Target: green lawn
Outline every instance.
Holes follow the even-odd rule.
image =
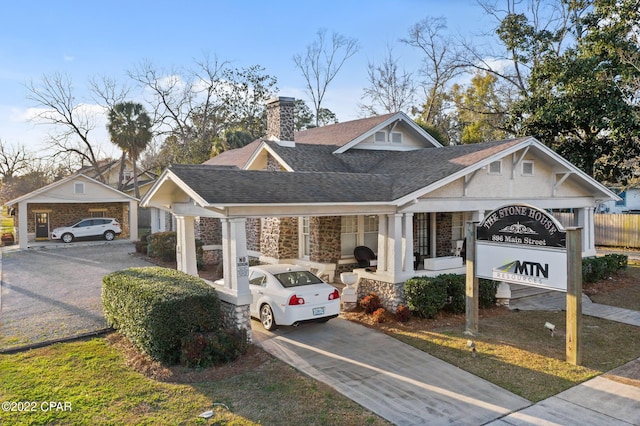
[[[160,425],[221,424],[246,425],[269,424],[330,425],[389,425],[386,421],[376,416],[324,385],[316,382],[281,362],[266,355],[263,362],[222,379],[197,382],[198,372],[194,371],[196,382],[191,384],[168,383],[148,378],[128,366],[122,351],[108,343],[108,339],[96,338],[87,341],[59,344],[18,354],[0,355],[0,400],[5,404],[0,412],[0,425],[72,424],[77,425]],[[216,416],[208,423],[198,415],[213,408]]]

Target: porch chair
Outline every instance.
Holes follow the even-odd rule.
[[[362,268],[371,267],[371,260],[378,260],[375,254],[369,247],[363,246],[357,246],[354,250],[354,256],[358,264],[358,268]]]

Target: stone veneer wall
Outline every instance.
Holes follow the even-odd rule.
[[[221,300],[220,302],[223,325],[225,329],[245,330],[247,334],[247,341],[252,343],[252,335],[250,311],[250,305],[244,305],[238,306]]]
[[[371,292],[376,293],[379,297],[384,308],[391,313],[395,313],[399,305],[406,305],[406,294],[404,290],[404,282],[398,283],[390,283],[369,279],[361,278],[358,284],[357,296],[358,301]]]
[[[246,218],[246,228],[247,236],[246,234],[247,244],[247,249],[253,251],[260,251],[261,231],[261,219],[257,218]]]
[[[446,212],[448,213],[437,213],[436,218],[437,229],[436,236],[436,257],[451,256],[452,224],[452,213]]]
[[[49,223],[50,231],[57,227],[67,226],[73,224],[81,219],[91,217],[93,209],[104,210],[104,217],[112,217],[116,219],[121,223],[122,231],[119,238],[129,238],[129,226],[128,203],[63,203],[59,204],[39,203],[29,203],[27,206],[27,232],[30,234],[35,234],[35,212],[47,212],[49,215]],[[16,227],[18,225],[16,220]]]
[[[299,257],[298,241],[298,219],[293,217],[276,218],[272,217],[263,219],[261,232],[260,251],[263,256],[271,257],[275,259],[287,259]]]
[[[327,216],[325,217],[309,217],[310,246],[309,261],[325,263],[337,263],[341,255],[341,216]]]
[[[202,217],[196,219],[196,229],[197,231],[196,238],[200,238],[204,245],[222,245],[222,224],[220,219],[214,218]],[[246,221],[246,227],[247,249],[254,251],[260,251],[260,239],[261,221],[257,218],[248,218]],[[206,250],[203,255],[203,260],[205,264],[219,264],[222,260],[222,250],[217,249],[213,250]]]

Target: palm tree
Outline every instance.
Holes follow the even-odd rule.
[[[132,102],[123,102],[115,104],[109,112],[107,128],[113,143],[122,149],[123,154],[121,158],[121,164],[118,189],[122,189],[124,164],[126,156],[128,155],[133,164],[133,173],[135,197],[140,198],[136,163],[139,156],[146,148],[152,138],[151,125],[151,119],[141,104]]]

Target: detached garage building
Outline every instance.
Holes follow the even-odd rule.
[[[131,196],[80,173],[68,177],[8,202],[6,206],[14,209],[17,233],[16,238],[21,249],[28,248],[29,244],[38,240],[47,240],[51,231],[57,227],[70,225],[84,218],[93,217],[113,217],[121,223],[123,231],[119,238],[128,238],[134,241],[138,239],[138,228],[129,224],[138,224],[138,200]]]

